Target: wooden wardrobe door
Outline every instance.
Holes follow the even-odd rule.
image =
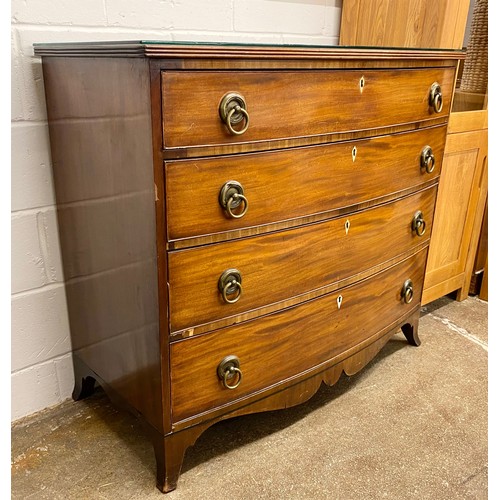
[[[459,300],[467,297],[470,278],[468,270],[469,245],[476,241],[473,233],[476,227],[475,220],[477,215],[481,216],[487,189],[487,171],[486,167],[487,151],[487,129],[448,134],[435,212],[435,218],[427,266],[422,303],[427,303],[460,288]]]

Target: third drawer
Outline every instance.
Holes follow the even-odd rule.
[[[169,295],[171,332],[186,335],[185,329],[196,329],[206,331],[210,328],[239,321],[238,315],[257,310],[274,303],[274,310],[279,309],[279,303],[294,298],[296,303],[309,298],[307,294],[314,290],[317,295],[328,292],[334,283],[353,281],[376,270],[391,260],[428,242],[432,226],[437,185],[410,196],[369,209],[323,222],[260,236],[169,252],[168,257]],[[263,308],[262,313],[270,312]]]

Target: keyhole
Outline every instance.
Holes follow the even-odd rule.
[[[356,160],[357,150],[356,146],[354,146],[352,150],[352,161],[354,162]]]
[[[343,299],[342,295],[339,295],[337,299],[338,310],[339,308],[340,310],[341,306]]]
[[[360,91],[363,92],[364,87],[365,85],[365,81],[364,76],[362,76],[359,82]]]
[[[346,235],[348,234],[350,227],[350,222],[348,219],[345,223],[345,229]]]

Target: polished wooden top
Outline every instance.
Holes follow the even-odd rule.
[[[397,59],[465,59],[465,51],[448,49],[418,49],[387,47],[357,47],[335,46],[290,45],[251,44],[200,42],[154,41],[139,40],[132,41],[73,42],[69,43],[42,43],[34,45],[35,55],[42,56],[134,57],[173,58],[225,58],[312,59]]]

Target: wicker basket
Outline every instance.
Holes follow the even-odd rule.
[[[487,94],[488,72],[488,0],[476,0],[473,12],[473,16],[470,39],[467,48],[467,53],[460,87],[460,91]]]

